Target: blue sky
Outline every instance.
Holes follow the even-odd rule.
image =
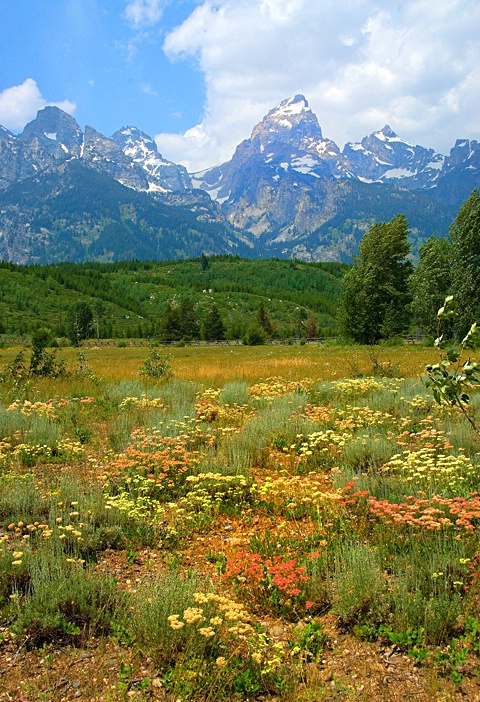
[[[17,133],[46,104],[56,104],[72,114],[83,129],[87,123],[108,136],[123,125],[134,125],[155,137],[163,156],[197,170],[229,159],[238,143],[249,136],[254,125],[280,100],[302,92],[319,118],[324,135],[342,146],[347,141],[356,141],[389,123],[401,137],[447,154],[457,138],[479,139],[480,133],[480,3],[476,0],[281,0],[0,0],[0,123]]]

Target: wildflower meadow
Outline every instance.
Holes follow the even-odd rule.
[[[77,366],[70,350],[65,354],[65,372],[53,379],[19,374],[12,350],[2,350],[0,413],[0,700],[27,702],[81,699],[102,702],[122,700],[207,701],[437,700],[480,699],[480,440],[459,406],[434,398],[421,372],[436,350],[410,346],[384,350],[382,363],[363,348],[320,347],[268,349],[214,349],[215,366],[207,372],[202,348],[173,349],[170,359],[155,351],[157,360],[169,370],[156,377],[131,349],[88,349]],[[479,416],[479,397],[472,386],[467,410],[474,425]]]

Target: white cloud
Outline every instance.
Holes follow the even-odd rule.
[[[148,83],[141,83],[140,88],[141,92],[147,95],[153,96],[157,96],[158,94],[152,86]]]
[[[167,4],[168,0],[131,0],[127,5],[125,9],[125,16],[128,22],[136,28],[141,27],[154,25],[161,19],[165,5]]]
[[[380,4],[374,0],[321,0],[203,0],[183,23],[167,35],[163,49],[172,60],[195,57],[206,84],[206,104],[201,124],[182,135],[160,134],[155,138],[165,156],[198,169],[230,158],[236,145],[250,134],[252,128],[276,102],[297,93],[304,93],[318,117],[325,135],[342,146],[345,141],[356,140],[388,123],[404,138],[447,153],[457,137],[478,138],[480,127],[478,113],[480,98],[480,46],[477,29],[480,24],[480,4],[475,0],[451,0],[447,3],[433,3],[429,0],[385,0]]]
[[[56,106],[72,115],[76,108],[75,104],[68,100],[57,102],[48,102],[42,95],[37,85],[36,81],[31,78],[27,78],[22,84],[8,88],[0,92],[0,124],[11,130],[16,131],[22,130],[26,123],[35,118],[38,110],[42,109],[47,106]]]

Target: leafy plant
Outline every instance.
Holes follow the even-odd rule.
[[[328,640],[324,625],[316,621],[311,621],[300,627],[295,630],[295,640],[287,642],[293,655],[299,655],[304,661],[317,660],[327,644]]]
[[[480,339],[480,330],[475,322],[459,344],[449,342],[443,338],[443,334],[435,340],[435,347],[440,351],[440,361],[435,364],[428,364],[426,368],[428,377],[425,383],[426,387],[432,388],[433,396],[438,404],[445,403],[453,407],[457,406],[461,411],[473,430],[480,435],[480,431],[466,408],[470,401],[469,389],[473,385],[478,385],[480,381],[480,368],[477,362],[468,357],[464,360],[464,351],[475,349]],[[458,314],[458,302],[454,300],[453,296],[447,296],[443,306],[438,311],[438,317],[439,321],[454,319]]]
[[[460,643],[458,639],[453,639],[446,649],[438,653],[437,660],[443,673],[444,674],[448,674],[453,683],[458,686],[462,684],[463,680],[463,664],[467,661],[468,649],[459,647]]]
[[[155,349],[151,349],[140,369],[139,374],[143,377],[155,379],[165,379],[171,375],[170,368],[170,357],[161,353]]]

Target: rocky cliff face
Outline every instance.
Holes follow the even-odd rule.
[[[352,255],[363,233],[373,221],[387,218],[392,209],[407,213],[419,245],[427,233],[445,234],[458,206],[480,182],[478,167],[479,150],[475,142],[458,142],[448,158],[422,146],[415,146],[400,138],[388,125],[357,143],[347,143],[342,152],[333,141],[324,137],[317,118],[301,94],[276,105],[252,131],[251,137],[240,144],[229,162],[191,176],[194,185],[205,190],[219,203],[231,224],[251,234],[266,247],[282,255],[328,259]]]
[[[468,198],[472,190],[480,187],[480,145],[477,141],[457,140],[449,155],[446,159],[435,188],[432,192],[434,197],[443,202],[454,207]]]

